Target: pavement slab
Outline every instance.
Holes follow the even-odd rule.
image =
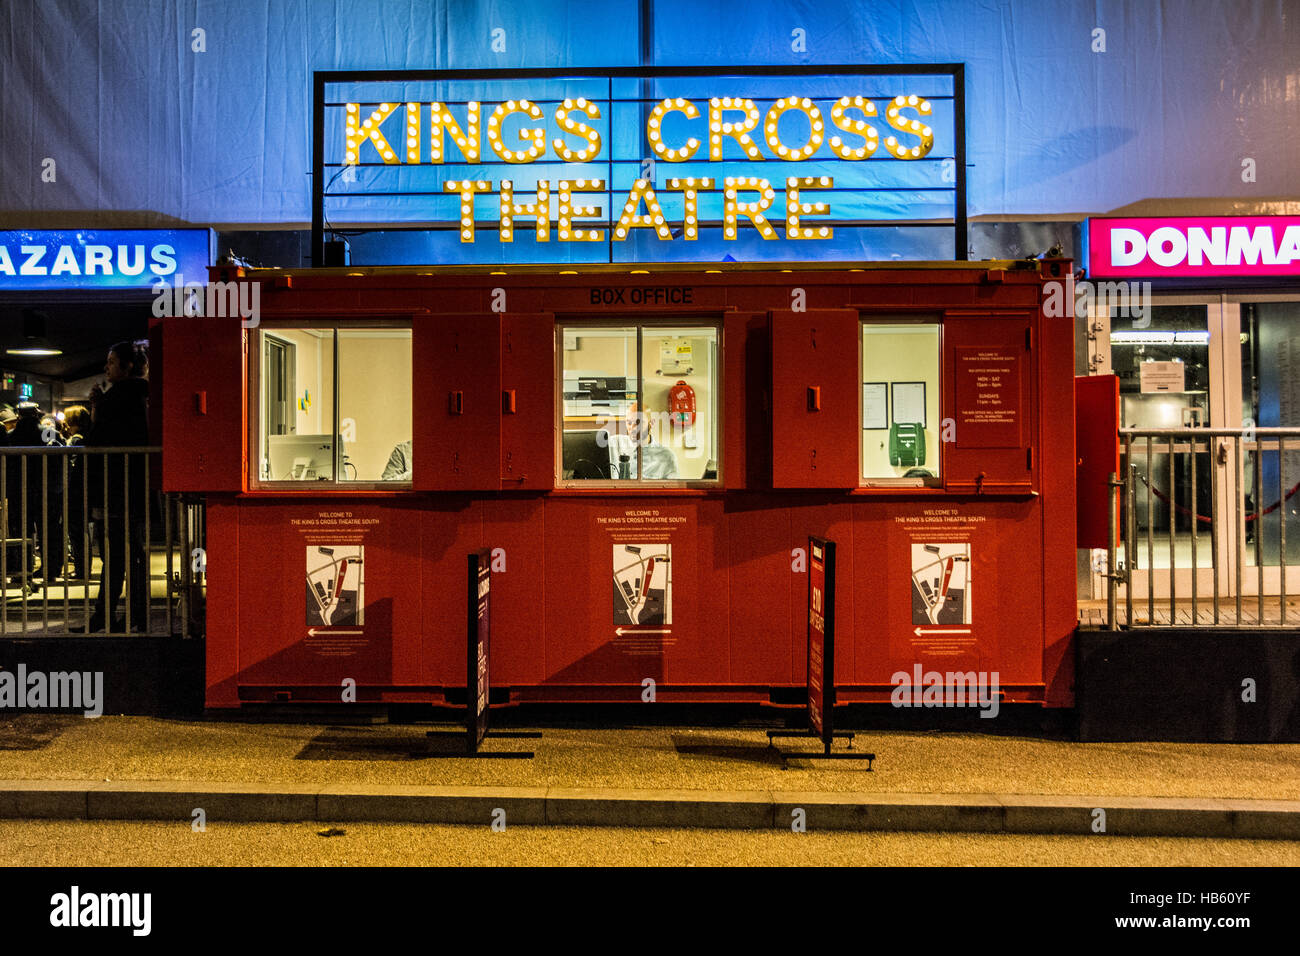
[[[792,790],[815,792],[1076,794],[1237,799],[1300,800],[1300,744],[1079,743],[1072,740],[953,732],[870,731],[859,735],[854,747],[878,754],[872,771],[857,761],[794,760],[785,766],[761,729],[705,727],[543,728],[543,738],[526,742],[537,755],[532,761],[428,757],[427,724],[348,726],[190,721],[142,717],[60,718],[55,732],[49,732],[49,715],[17,715],[1,719],[6,739],[21,745],[24,721],[39,721],[44,735],[31,746],[0,746],[0,779],[138,779],[263,783],[578,787],[708,790]],[[488,739],[487,751],[518,749],[518,741]]]
[[[529,744],[534,760],[430,756],[429,724],[331,725],[119,717],[85,718],[16,715],[0,720],[0,818],[187,820],[199,808],[209,819],[481,824],[499,810],[513,823],[582,826],[788,828],[798,813],[810,829],[1087,834],[1102,820],[1107,834],[1300,839],[1300,745],[1268,744],[1080,743],[1063,739],[954,732],[871,731],[859,734],[854,748],[878,754],[873,771],[858,761],[782,760],[759,727],[550,727]],[[511,750],[517,742],[488,738],[484,750]]]

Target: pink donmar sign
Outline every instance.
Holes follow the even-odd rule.
[[[1167,278],[1300,276],[1300,216],[1268,217],[1096,218],[1088,219],[1088,273],[1090,278]]]

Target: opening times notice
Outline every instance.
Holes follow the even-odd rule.
[[[957,380],[956,384],[957,440],[963,447],[1018,447],[1021,442],[1021,356],[1016,350],[1006,349],[961,348],[957,350]]]

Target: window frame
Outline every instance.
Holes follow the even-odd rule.
[[[858,443],[857,464],[859,489],[873,491],[914,490],[927,493],[944,490],[946,469],[945,443],[942,439],[942,427],[946,396],[944,350],[945,313],[930,311],[911,313],[899,310],[878,313],[862,312],[859,316],[857,343],[858,365],[856,392],[858,423]],[[930,478],[906,478],[899,476],[869,478],[865,474],[866,433],[863,411],[863,386],[875,382],[866,382],[864,358],[865,328],[869,326],[935,326],[938,331],[936,389],[940,438],[937,444],[937,474]],[[886,414],[887,432],[893,417],[893,379],[887,379],[887,398],[889,405]],[[897,380],[903,383],[916,380]]]
[[[720,490],[725,486],[724,439],[725,366],[722,317],[632,314],[624,316],[614,315],[595,318],[588,316],[557,316],[555,322],[554,458],[555,466],[555,490],[599,492],[637,490],[667,491]],[[636,331],[637,383],[637,403],[644,412],[643,334],[646,329],[695,329],[712,330],[715,334],[715,349],[712,414],[714,422],[716,478],[680,479],[580,479],[563,477],[564,396],[564,336],[567,331],[594,328],[618,329],[632,328]],[[638,460],[638,475],[642,469]]]
[[[413,347],[414,341],[413,322],[408,318],[328,318],[304,316],[300,318],[263,319],[258,325],[248,345],[248,355],[257,357],[248,363],[248,487],[250,492],[259,492],[343,495],[358,492],[396,492],[412,490],[413,481],[347,481],[338,479],[340,449],[335,445],[332,472],[334,476],[327,480],[305,481],[262,479],[260,475],[262,432],[262,360],[267,332],[274,336],[278,331],[328,331],[334,333],[332,381],[332,433],[337,439],[340,423],[338,396],[339,362],[338,331],[406,331]],[[412,394],[407,397],[414,416],[414,395],[415,369],[412,368]]]

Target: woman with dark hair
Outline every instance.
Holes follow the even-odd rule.
[[[65,491],[68,513],[67,529],[72,559],[74,580],[88,582],[90,573],[86,543],[86,512],[89,505],[83,484],[86,464],[82,455],[68,455],[68,483]],[[89,409],[80,405],[74,405],[64,410],[63,426],[67,447],[84,447],[86,437],[92,427],[93,419]]]
[[[97,512],[102,512],[104,531],[100,538],[104,552],[96,610],[87,626],[87,632],[103,630],[110,622],[112,631],[126,630],[127,621],[112,618],[130,566],[129,622],[132,629],[147,630],[149,595],[147,551],[144,533],[147,498],[145,491],[145,454],[94,455],[88,456],[89,497]],[[148,353],[142,346],[120,341],[109,350],[105,370],[109,388],[92,389],[93,423],[84,443],[87,449],[137,447],[149,444],[148,411]],[[123,456],[130,461],[124,467]]]

